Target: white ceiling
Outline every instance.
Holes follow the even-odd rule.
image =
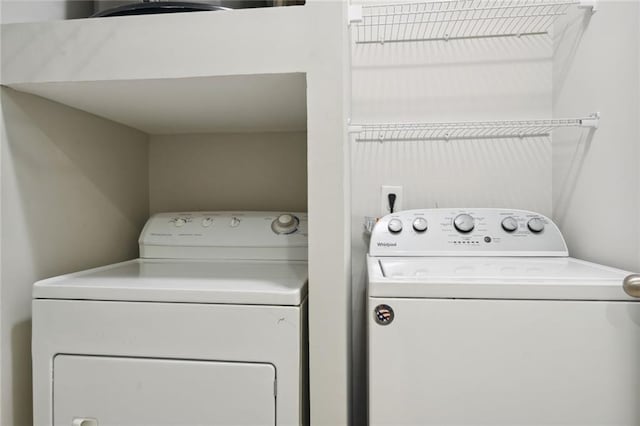
[[[304,73],[291,73],[164,79],[117,80],[85,82],[56,82],[11,85],[14,89],[41,96],[152,134],[214,133],[239,132],[298,131],[306,130],[306,79]]]

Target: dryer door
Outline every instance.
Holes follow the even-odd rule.
[[[74,426],[209,425],[275,425],[275,369],[271,364],[215,362],[207,361],[92,356],[58,355],[54,360],[53,412],[55,426]]]

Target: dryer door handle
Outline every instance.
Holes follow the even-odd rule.
[[[98,420],[94,418],[74,418],[72,421],[72,426],[98,426]]]
[[[626,277],[623,281],[623,286],[624,290],[628,295],[633,297],[640,298],[640,274],[631,274]]]

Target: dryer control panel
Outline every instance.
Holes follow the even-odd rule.
[[[160,213],[152,216],[147,222],[139,238],[140,256],[144,258],[198,259],[223,259],[306,260],[308,241],[307,213],[277,212],[257,212],[239,211],[237,212],[194,212]]]
[[[558,227],[546,216],[530,211],[506,209],[483,208],[455,209],[424,209],[403,211],[385,216],[377,222],[372,232],[369,253],[374,256],[568,256],[566,244]]]

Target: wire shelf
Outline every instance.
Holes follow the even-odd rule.
[[[516,121],[489,121],[434,123],[383,123],[351,125],[349,131],[355,135],[356,142],[414,141],[427,140],[495,139],[500,138],[523,138],[549,136],[555,128],[582,127],[597,128],[599,124],[599,113],[594,113],[588,117],[572,119],[522,120]]]
[[[575,5],[595,11],[594,1],[562,0],[447,0],[437,1],[362,6],[352,26],[353,38],[356,44],[395,42],[443,40],[471,38],[534,35],[546,34],[557,17],[564,15],[571,6]]]

